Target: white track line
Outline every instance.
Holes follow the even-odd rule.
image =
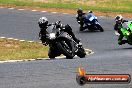
[[[2,39],[7,38],[5,37],[0,37]]]
[[[35,10],[29,10],[35,12],[37,11],[40,12],[44,13],[49,11],[41,11],[37,10],[33,9]],[[11,10],[13,9],[20,10],[21,11],[26,10],[28,9],[22,9],[10,8],[6,7]],[[55,13],[53,14],[58,13],[60,12],[58,12],[49,12],[51,13]],[[106,16],[100,16],[98,17],[104,18]],[[63,14],[71,14],[69,13],[60,13]],[[1,8],[7,8],[5,7],[0,7]]]
[[[24,9],[17,9],[21,11],[24,10],[26,9]]]
[[[6,39],[12,40],[15,38],[8,38]]]
[[[38,10],[32,10],[30,11],[36,12]]]
[[[0,8],[4,8],[5,7],[0,7]]]
[[[14,9],[16,8],[14,8],[7,8],[11,10]]]
[[[61,13],[64,14],[70,14],[68,13]]]
[[[26,60],[10,60],[4,61],[0,61],[0,63],[5,63],[10,62],[8,63],[15,62],[19,62],[30,61],[34,61],[38,59],[28,59]]]
[[[43,13],[48,12],[46,11],[40,11]]]
[[[13,40],[18,41],[20,39],[15,39]]]
[[[28,41],[26,42],[32,43],[35,41]]]
[[[26,40],[19,40],[20,42],[24,42]]]
[[[50,13],[54,13],[54,14],[58,12],[52,12]]]

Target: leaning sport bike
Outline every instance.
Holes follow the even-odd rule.
[[[101,32],[105,31],[104,30],[101,26],[97,19],[97,17],[93,15],[87,15],[86,13],[84,23],[86,28],[88,28],[88,30],[92,31],[99,30]]]
[[[48,27],[47,31],[48,33],[46,35],[46,41],[52,51],[53,52],[49,54],[49,58],[55,58],[55,57],[60,55],[62,54],[66,56],[66,58],[72,59],[75,55],[79,56],[81,58],[85,57],[86,54],[84,49],[83,46],[79,46],[68,33],[63,31],[60,27],[57,26],[60,25],[60,21],[58,21],[54,24],[50,24],[52,25]]]
[[[121,33],[122,31],[123,35],[127,40],[128,44],[132,45],[132,21],[128,21],[127,23],[127,27],[125,27],[121,28]],[[122,44],[124,44],[123,41]]]
[[[81,25],[82,24],[84,24],[84,27],[79,29],[81,30],[80,31],[87,29],[91,31],[99,30],[101,32],[105,31],[104,30],[101,26],[97,19],[97,17],[93,15],[89,14],[85,14],[83,17],[79,17],[79,20],[76,21]]]

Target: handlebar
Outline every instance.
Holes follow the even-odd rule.
[[[51,23],[47,25],[49,26],[54,25],[59,25],[61,21],[59,21],[61,20],[57,21],[55,23]]]
[[[59,21],[61,20],[57,21],[56,20],[55,25],[59,25],[61,21]]]

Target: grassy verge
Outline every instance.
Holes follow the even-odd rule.
[[[106,12],[125,12],[132,13],[131,6],[132,8],[132,0],[80,0],[82,1],[78,0],[0,0],[0,4],[3,5],[3,4],[5,5],[9,5],[24,6],[33,6],[37,7],[52,8],[59,8],[72,9],[76,9],[80,7],[81,7],[85,10],[89,10],[88,9],[97,11]]]
[[[1,39],[0,40],[0,61],[7,60],[21,60],[28,59],[43,58],[48,57],[47,55],[48,47],[44,46],[43,45],[36,42],[31,43],[24,41],[25,42],[21,42],[17,40]]]

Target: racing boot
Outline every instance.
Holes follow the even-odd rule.
[[[120,40],[118,40],[118,44],[121,45],[122,45],[122,41]]]
[[[121,34],[120,33],[118,40],[118,44],[121,45],[123,44],[122,39],[123,39],[123,35]]]
[[[86,29],[82,26],[80,26],[79,31],[82,31]]]
[[[85,30],[85,27],[83,27],[84,23],[80,23],[80,26],[79,31],[81,31]]]

